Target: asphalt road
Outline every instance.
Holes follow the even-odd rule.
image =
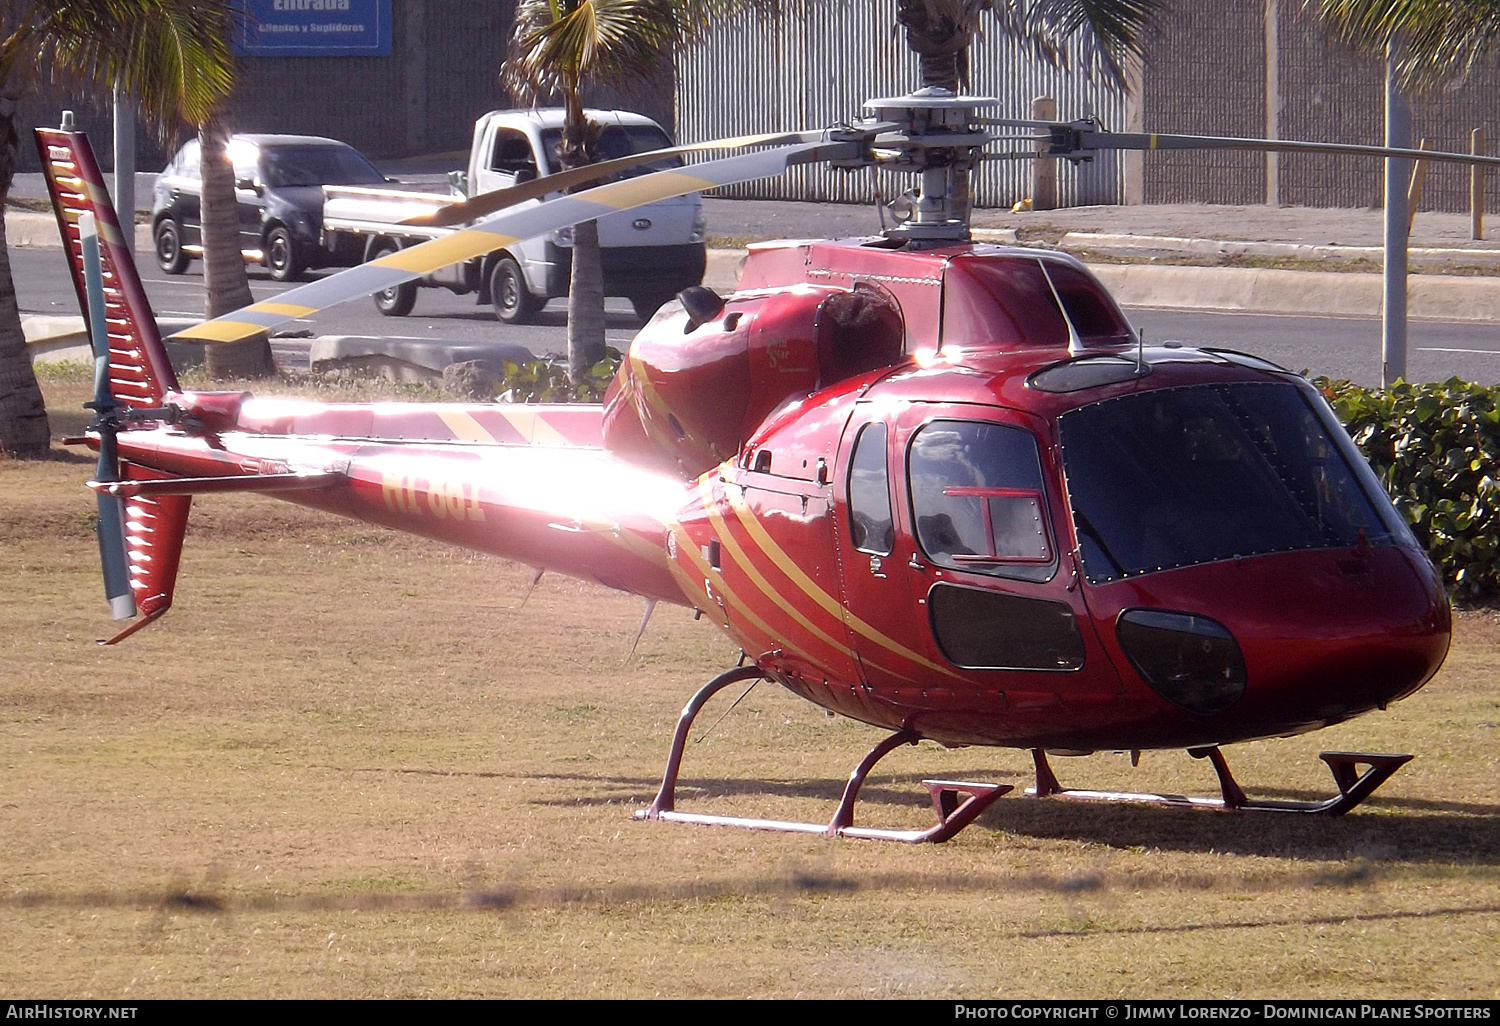
[[[1130,309],[1129,314],[1150,340],[1178,339],[1188,344],[1221,346],[1254,353],[1286,366],[1372,385],[1379,382],[1381,329],[1378,320]],[[565,303],[553,300],[535,325],[520,327],[498,323],[488,307],[439,289],[422,289],[413,313],[405,318],[384,318],[366,298],[323,312],[302,327],[311,335],[390,335],[460,342],[505,340],[518,343],[539,354],[565,351]],[[1500,381],[1500,326],[1467,322],[1413,321],[1410,326],[1409,377],[1415,380],[1442,380],[1452,376],[1483,382]],[[30,314],[77,314],[77,304],[58,249],[16,249],[10,253],[21,311]],[[139,263],[147,293],[159,317],[199,318],[202,310],[202,279],[196,268],[181,276],[165,276],[147,256]],[[624,300],[610,300],[607,324],[609,343],[623,349],[641,324]],[[276,340],[277,357],[288,367],[306,366],[307,342],[289,338]],[[290,287],[270,280],[262,270],[251,269],[251,288],[257,300],[269,298]]]

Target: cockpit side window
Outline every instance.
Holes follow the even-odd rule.
[[[887,464],[887,429],[885,423],[873,422],[862,426],[856,439],[850,461],[848,488],[848,498],[851,540],[857,550],[887,556],[893,551],[894,531]]]
[[[1032,578],[1039,569],[1048,577],[1056,556],[1047,518],[1038,445],[1032,433],[1020,427],[984,422],[937,420],[917,431],[909,451],[909,473],[912,503],[920,547],[935,564],[968,571]]]

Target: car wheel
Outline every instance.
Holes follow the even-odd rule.
[[[377,309],[382,315],[390,317],[403,317],[410,313],[414,306],[417,297],[418,285],[417,280],[411,280],[374,293],[372,298]],[[393,243],[386,242],[370,255],[371,260],[387,254],[397,252],[399,248]]]
[[[509,324],[527,324],[532,322],[543,303],[530,293],[521,270],[515,260],[507,256],[497,262],[491,276],[491,298],[498,319]]]
[[[169,217],[158,222],[154,233],[155,255],[159,266],[165,273],[175,275],[182,274],[190,263],[189,258],[182,248],[180,231],[175,221]]]
[[[264,255],[264,263],[273,279],[280,282],[297,281],[302,275],[304,264],[299,253],[294,244],[290,231],[284,226],[276,226],[266,236]]]
[[[649,321],[661,307],[676,297],[671,294],[650,294],[630,297],[630,301],[636,317],[644,322]]]

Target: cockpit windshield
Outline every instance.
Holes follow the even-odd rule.
[[[1099,402],[1065,414],[1059,422],[1065,473],[1086,576],[1093,583],[1237,557],[1310,549],[1395,543],[1403,529],[1383,498],[1372,501],[1342,446],[1296,385],[1270,383],[1239,383],[1162,389]]]

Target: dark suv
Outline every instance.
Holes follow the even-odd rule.
[[[327,266],[351,266],[362,261],[364,253],[325,249],[320,240],[324,184],[381,185],[388,180],[358,151],[344,143],[320,137],[281,135],[234,135],[227,148],[234,167],[242,249],[248,259],[263,263],[276,281],[296,280],[305,269]],[[151,219],[157,264],[168,274],[182,274],[192,258],[201,256],[200,209],[201,182],[199,142],[195,139],[185,144],[156,181]]]

